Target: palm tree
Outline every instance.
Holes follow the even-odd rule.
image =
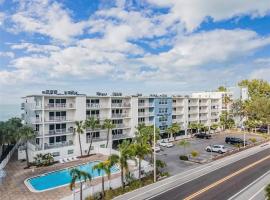
[[[84,181],[85,183],[88,179],[90,182],[92,178],[90,174],[84,171],[79,170],[79,169],[74,168],[70,170],[70,175],[72,178],[70,184],[70,190],[73,190],[75,187],[76,182],[79,181],[80,183],[80,200],[82,200],[83,199],[82,194],[82,186]]]
[[[110,177],[111,173],[110,168],[109,161],[104,161],[102,162],[101,162],[93,166],[93,169],[98,171],[99,176],[103,177],[102,178],[102,197],[104,200],[105,194],[104,179],[104,172],[108,175],[108,179]]]
[[[107,129],[107,139],[106,148],[108,148],[109,139],[110,133],[113,128],[115,128],[115,124],[113,124],[111,119],[105,119],[104,121],[103,128],[106,129]]]
[[[119,146],[119,156],[115,154],[112,154],[113,158],[114,156],[114,161],[120,165],[121,175],[122,188],[126,187],[125,186],[124,180],[124,176],[128,173],[129,169],[128,166],[128,160],[130,159],[135,160],[134,156],[134,152],[133,151],[130,147],[130,142],[126,140],[124,140]]]
[[[191,143],[186,140],[185,139],[181,140],[178,144],[178,145],[183,147],[184,149],[184,154],[186,154],[186,146],[187,148],[190,144]]]
[[[83,121],[75,121],[75,124],[76,126],[74,130],[75,131],[73,132],[78,134],[78,137],[80,149],[81,156],[83,155],[82,151],[81,140],[81,134],[85,133],[84,132],[83,123]]]
[[[171,126],[166,129],[166,132],[170,134],[170,138],[174,137],[175,139],[175,134],[177,134],[181,129],[179,125],[180,124],[175,123],[174,122]]]
[[[131,147],[133,150],[134,151],[134,155],[138,158],[139,176],[140,181],[141,179],[141,162],[147,154],[151,153],[151,146],[146,143],[136,143],[131,146]]]
[[[23,141],[24,143],[25,141],[26,147],[26,157],[27,167],[29,167],[29,163],[28,148],[28,142],[36,137],[36,135],[32,127],[24,125],[25,126],[22,126],[19,130],[19,132]]]
[[[188,127],[191,131],[191,135],[193,132],[193,130],[198,130],[198,124],[196,123],[190,123],[188,126]]]
[[[217,130],[219,126],[217,123],[215,123],[211,125],[210,128],[210,129],[214,130],[214,134],[216,132],[216,128]]]
[[[90,143],[87,155],[89,156],[90,155],[91,147],[92,149],[93,135],[94,130],[100,127],[100,125],[99,120],[94,118],[95,117],[91,117],[89,118],[85,121],[84,126],[85,129],[89,128],[91,129],[90,136]]]

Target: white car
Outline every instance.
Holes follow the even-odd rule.
[[[154,147],[152,147],[152,151],[159,152],[161,151],[160,147],[156,146],[154,151]]]
[[[207,146],[206,149],[207,152],[212,152],[210,151],[215,152],[222,154],[227,152],[227,148],[224,147],[224,145],[209,145],[211,146]]]
[[[159,144],[160,146],[169,148],[174,146],[173,143],[166,141],[163,140],[159,142]]]

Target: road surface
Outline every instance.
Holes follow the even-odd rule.
[[[263,175],[269,171],[270,167],[270,149],[265,150],[260,152],[243,159],[200,177],[194,180],[174,188],[156,196],[148,199],[155,200],[177,200],[181,199],[188,200],[194,199],[207,200],[220,199],[218,200],[228,199],[238,192]]]

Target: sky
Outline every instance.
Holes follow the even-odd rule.
[[[179,94],[201,91],[210,91],[216,89],[219,85],[233,86],[243,79],[259,78],[270,81],[270,4],[269,0],[154,0],[75,0],[0,0],[0,104],[16,104],[21,102],[21,97],[28,94],[39,93],[45,89],[73,90],[88,94],[94,94],[98,91],[110,93],[114,91],[129,94],[141,93],[146,94],[158,93]]]

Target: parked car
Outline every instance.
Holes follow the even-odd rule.
[[[204,133],[198,133],[194,135],[196,138],[206,139],[210,139],[212,136],[210,134]]]
[[[232,144],[239,144],[243,145],[244,143],[244,141],[242,139],[234,137],[226,137],[225,140],[226,143],[229,144],[227,143]],[[246,143],[247,145],[247,142]]]
[[[163,140],[158,143],[160,146],[169,148],[174,146],[173,143]]]
[[[262,133],[267,133],[268,132],[268,128],[266,126],[262,126],[257,129],[257,130]]]
[[[154,150],[154,147],[152,147],[152,151],[159,152],[161,151],[161,148],[158,146],[156,146]]]
[[[206,147],[206,151],[208,152],[212,152],[210,151],[215,152],[222,154],[227,152],[227,148],[225,147],[223,146],[225,145],[210,145]]]

